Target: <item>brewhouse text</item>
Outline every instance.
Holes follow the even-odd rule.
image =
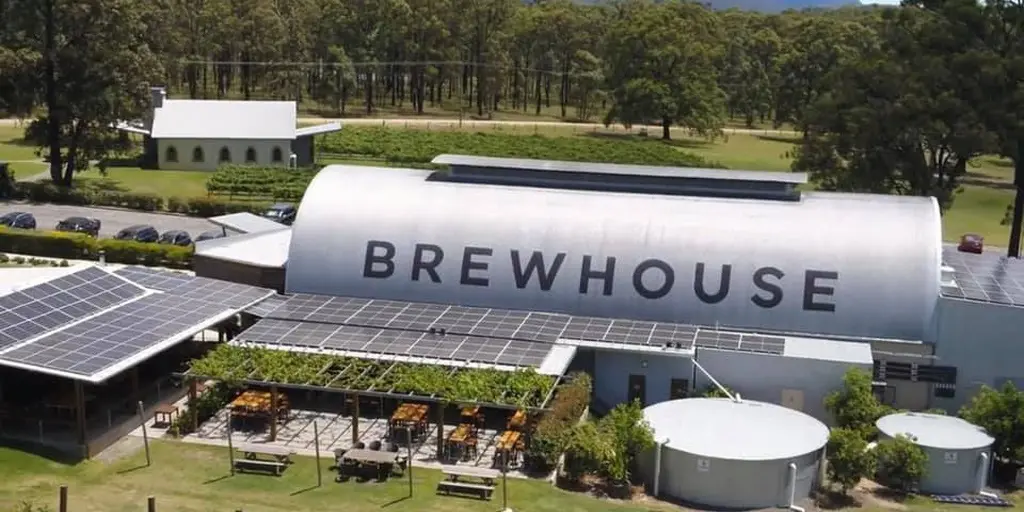
[[[672,291],[676,281],[676,269],[666,261],[655,258],[647,258],[631,269],[618,269],[616,257],[607,257],[597,262],[592,255],[582,255],[579,272],[573,271],[574,279],[578,274],[578,293],[583,294],[599,293],[606,296],[613,296],[616,271],[628,271],[633,291],[643,298],[658,299],[666,296]],[[568,253],[560,252],[551,257],[538,250],[529,252],[512,249],[509,253],[514,284],[519,289],[526,289],[533,281],[541,291],[550,291],[566,263]],[[832,300],[839,275],[836,271],[807,269],[803,272],[802,293],[802,308],[807,311],[835,312],[835,304]],[[488,287],[492,283],[489,274],[490,265],[496,255],[493,248],[468,246],[463,248],[459,265],[459,283],[465,286]],[[718,283],[707,283],[705,275],[710,267],[704,262],[696,262],[693,271],[693,292],[697,299],[706,304],[718,304],[727,298],[734,278],[732,264],[721,264]],[[762,308],[774,308],[783,302],[784,295],[781,283],[786,276],[785,271],[773,266],[764,266],[755,270],[749,279],[758,291],[749,297],[749,301]],[[397,248],[392,242],[372,240],[367,243],[363,268],[363,278],[390,279],[396,272]],[[442,279],[438,269],[447,255],[439,245],[419,243],[414,246],[411,262],[411,280],[441,283]]]

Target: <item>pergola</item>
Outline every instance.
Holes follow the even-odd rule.
[[[224,343],[193,363],[192,368],[178,375],[189,383],[189,407],[193,407],[198,396],[198,382],[208,380],[240,385],[269,388],[271,397],[269,424],[269,441],[277,439],[278,404],[281,390],[326,392],[342,394],[352,406],[351,427],[353,444],[359,440],[359,398],[364,397],[449,404],[476,405],[487,408],[538,413],[546,408],[563,376],[542,375],[528,368],[513,371],[472,367],[453,363],[446,365],[377,359],[368,354],[364,358],[327,355]],[[438,427],[438,449],[442,451],[444,440],[444,407],[435,407]],[[192,430],[198,429],[198,415],[192,415]],[[460,389],[460,383],[471,383]],[[500,387],[499,394],[491,391]]]

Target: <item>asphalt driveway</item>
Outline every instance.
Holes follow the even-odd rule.
[[[194,237],[203,232],[218,227],[205,219],[175,215],[128,210],[47,204],[36,204],[0,201],[0,215],[16,211],[30,213],[35,216],[38,230],[53,229],[59,221],[72,216],[98,218],[102,222],[101,236],[108,237],[112,236],[122,229],[131,225],[144,224],[151,225],[161,232],[174,229],[187,231]]]

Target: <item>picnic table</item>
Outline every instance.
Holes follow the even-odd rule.
[[[496,460],[500,457],[505,456],[505,462],[517,463],[518,457],[520,447],[520,442],[522,439],[522,433],[515,430],[507,430],[502,433],[497,442],[494,455]]]
[[[461,458],[469,457],[475,455],[476,441],[476,430],[473,424],[461,423],[448,435],[446,448],[450,458],[452,451],[457,451]]]
[[[163,403],[154,408],[154,426],[170,426],[173,422],[179,411],[177,407],[172,404]]]
[[[350,449],[341,454],[338,466],[339,474],[338,481],[360,472],[360,469],[370,469],[375,472],[378,480],[385,482],[400,457],[397,452],[362,449]]]
[[[389,436],[393,436],[395,428],[407,429],[411,429],[411,433],[416,437],[425,430],[426,422],[426,418],[430,408],[425,404],[403,403],[393,412],[388,424]]]
[[[273,400],[270,392],[266,392],[254,390],[246,390],[237,397],[230,403],[231,407],[232,415],[243,417],[256,416],[269,416],[271,412],[271,407]],[[277,402],[278,404],[278,413],[282,415],[281,417],[286,420],[289,408],[287,396],[279,393]]]
[[[445,479],[439,482],[438,491],[447,494],[452,492],[467,493],[478,493],[482,499],[490,499],[494,489],[495,481],[500,477],[500,473],[490,469],[471,467],[445,467],[442,471]],[[475,479],[479,481],[467,481],[467,479]]]
[[[236,450],[242,453],[242,457],[234,459],[234,465],[236,469],[240,471],[253,470],[268,470],[277,476],[281,476],[282,471],[292,462],[290,457],[296,453],[291,450],[286,448],[270,445],[250,445],[236,446]],[[260,457],[267,456],[267,458]]]

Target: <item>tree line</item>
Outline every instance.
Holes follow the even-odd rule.
[[[36,117],[32,133],[46,150],[55,181],[69,184],[73,173],[123,140],[107,128],[114,121],[139,117],[147,107],[149,85],[167,85],[174,96],[195,98],[288,99],[316,105],[329,115],[372,114],[382,108],[401,107],[419,113],[439,108],[481,117],[511,111],[538,115],[553,109],[563,118],[635,125],[659,124],[666,139],[675,125],[704,136],[715,137],[730,117],[751,124],[791,125],[801,134],[794,165],[824,189],[935,196],[947,208],[966,175],[968,160],[992,152],[1014,160],[1018,198],[1014,204],[1010,253],[1019,254],[1021,219],[1024,215],[1024,170],[1020,162],[1024,138],[1024,8],[1020,0],[909,0],[899,7],[866,7],[762,14],[735,10],[715,11],[697,2],[626,0],[584,5],[565,0],[167,0],[0,0],[0,108],[12,115]]]

